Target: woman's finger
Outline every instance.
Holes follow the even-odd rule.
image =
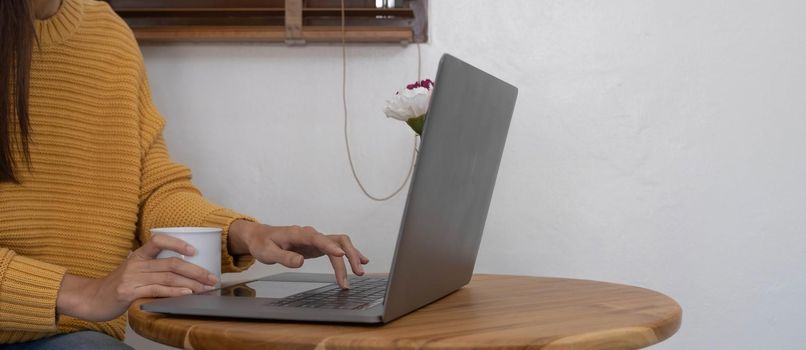
[[[339,243],[330,238],[330,236],[326,236],[318,232],[313,234],[312,245],[323,253],[332,256],[341,257],[347,254],[345,250],[341,247]]]
[[[205,269],[196,265],[175,257],[170,258],[156,259],[141,262],[140,272],[146,273],[161,272],[168,272],[177,274],[197,281],[203,284],[210,285],[214,285],[218,282],[217,277]]]
[[[133,256],[141,259],[142,260],[154,259],[163,250],[168,250],[176,252],[182,255],[192,256],[196,254],[196,249],[189,244],[177,238],[161,234],[155,235],[142,246],[133,252]]]
[[[139,298],[150,297],[154,298],[159,297],[171,297],[187,295],[192,294],[192,290],[188,288],[178,287],[171,287],[155,284],[150,285],[146,285],[135,288],[135,299]]]
[[[351,266],[352,272],[359,276],[364,274],[361,261],[361,255],[358,251],[353,245],[350,239],[347,235],[331,235],[329,237],[339,243],[341,247],[346,253],[347,258]]]
[[[340,256],[347,254],[342,250],[338,244],[313,228],[309,226],[299,228],[298,226],[292,226],[278,234],[271,239],[279,246],[284,249],[293,251],[300,254],[305,258],[315,258],[323,255]]]
[[[260,261],[264,263],[279,263],[286,267],[295,268],[302,267],[305,258],[300,254],[282,249],[267,237],[264,241],[264,243],[259,252],[254,255]]]
[[[328,256],[330,260],[334,270],[337,282],[342,289],[350,289],[349,283],[347,279],[347,271],[342,257]]]
[[[156,272],[154,273],[148,273],[142,274],[139,278],[142,285],[161,285],[169,287],[181,287],[191,289],[193,292],[198,293],[209,291],[216,288],[214,286],[203,284],[197,281],[172,272]]]

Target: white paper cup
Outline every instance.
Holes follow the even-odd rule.
[[[167,228],[154,228],[149,231],[153,235],[163,234],[177,238],[191,245],[197,250],[195,256],[187,256],[168,250],[163,250],[158,254],[157,258],[162,258],[177,257],[191,263],[199,266],[209,271],[216,276],[217,281],[216,288],[220,287],[221,279],[221,237],[222,229],[218,228],[200,227],[171,227]]]

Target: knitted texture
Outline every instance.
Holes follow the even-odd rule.
[[[190,170],[171,161],[162,136],[164,121],[152,103],[141,54],[130,30],[105,2],[86,0],[64,0],[57,14],[46,20],[36,22],[38,45],[34,50],[31,72],[30,115],[32,138],[30,145],[31,168],[18,161],[16,171],[21,184],[0,183],[0,344],[27,341],[61,333],[92,329],[122,339],[125,331],[126,315],[109,322],[97,323],[56,315],[55,304],[62,277],[66,273],[92,278],[104,277],[122,263],[131,251],[150,238],[149,229],[154,227],[201,226],[222,228],[222,272],[242,271],[252,263],[252,257],[242,257],[237,261],[226,251],[227,229],[233,220],[249,218],[207,202],[192,184]],[[24,159],[17,151],[16,160]]]

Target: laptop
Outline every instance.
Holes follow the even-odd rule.
[[[200,294],[161,299],[140,305],[142,310],[168,314],[273,320],[378,324],[389,322],[450,294],[468,283],[471,279],[505,142],[517,96],[517,88],[446,53],[440,61],[436,81],[425,123],[419,153],[401,223],[390,273],[385,276],[350,276],[350,290],[340,290],[332,274],[298,273],[282,273]]]

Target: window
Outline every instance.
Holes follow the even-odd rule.
[[[311,42],[340,42],[342,37],[341,26],[341,0],[107,0],[115,10],[132,28],[138,40],[142,42],[167,41],[248,41],[281,42],[296,44]],[[350,42],[427,42],[427,0],[345,0],[345,39]]]

